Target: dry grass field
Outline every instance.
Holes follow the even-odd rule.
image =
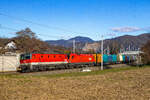
[[[84,73],[82,72],[62,74],[50,75],[36,75],[16,74],[18,75],[12,74],[8,74],[0,75],[0,100],[150,100],[150,67],[145,67],[141,68],[122,68],[124,69],[119,68],[114,70],[110,69],[109,69],[102,71],[86,72]]]

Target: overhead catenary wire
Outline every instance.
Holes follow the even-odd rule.
[[[3,26],[0,24],[0,29],[12,30],[12,31],[16,31],[16,32],[11,32],[6,34],[13,34],[13,35],[16,35],[16,32],[19,32],[20,30],[14,29],[14,28],[6,27],[6,26]],[[75,53],[75,49],[77,48],[75,47],[75,40],[72,41],[73,44],[73,51]],[[51,35],[51,36],[48,35],[43,35],[43,34],[41,35],[41,34],[36,34],[41,36],[46,36],[46,37],[54,37],[55,38],[56,36],[53,36]],[[57,37],[58,37],[58,36]]]
[[[52,26],[47,25],[35,22],[21,18],[13,16],[6,14],[0,12],[1,17],[2,16],[9,17],[9,18],[19,20],[24,22],[29,23],[40,26],[41,27],[47,28],[50,29],[62,31],[67,32],[71,32],[71,34],[75,33],[76,34],[82,34],[89,35],[91,34],[87,33],[78,32],[66,29],[58,27]]]
[[[67,29],[57,27],[51,26],[50,26],[43,24],[35,22],[28,20],[22,18],[16,17],[6,14],[0,12],[1,17],[2,16],[9,17],[9,18],[19,20],[24,22],[29,23],[40,26],[41,27],[47,28],[50,29],[58,30],[66,32],[70,32],[69,36],[70,35],[74,34],[72,33],[79,34],[83,34],[88,35],[88,33],[84,33],[72,31]],[[40,34],[36,34],[40,36],[53,37],[55,38],[58,37],[56,38],[61,37],[63,36],[54,36],[50,35],[52,36],[41,34],[43,35]],[[11,28],[6,27],[2,27],[6,29],[12,30],[15,31],[13,30],[17,31],[19,31]],[[72,40],[72,42],[73,42],[73,41]],[[74,51],[75,53],[75,50]]]
[[[7,34],[17,34],[15,33],[21,31],[13,28],[12,28],[4,26],[0,24],[0,29],[11,30],[12,31],[16,31],[14,32],[10,32]],[[39,34],[39,33],[35,35],[37,35],[49,37],[54,37],[55,38],[60,36],[55,36],[51,35]]]
[[[62,38],[60,39],[64,38],[66,41],[66,37],[71,38],[71,36],[61,36],[63,35],[59,36],[56,36],[48,34],[42,34],[36,33],[36,36],[46,37],[53,38]],[[11,34],[16,35],[16,32],[22,31],[21,30],[20,28],[20,30],[13,28],[9,28],[11,27],[3,26],[1,23],[0,25],[0,29],[8,30],[12,31],[16,31],[15,32],[10,32],[5,34]],[[72,40],[72,42],[73,42],[73,41]],[[76,40],[76,42],[77,42],[77,41]]]
[[[7,34],[11,34],[15,35],[17,34],[15,33],[21,31],[13,28],[12,28],[4,26],[3,27],[0,23],[0,29],[4,29],[8,30],[17,31],[15,32],[11,32]],[[73,45],[73,51],[75,54],[76,47],[75,40],[72,41]],[[45,35],[41,34],[43,35],[39,34],[35,34],[37,35],[49,37],[54,37],[55,38],[59,36],[54,36],[50,35],[52,36],[48,35]]]
[[[4,26],[0,24],[0,28],[3,29],[14,31],[19,31],[16,29]]]

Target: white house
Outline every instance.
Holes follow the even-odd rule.
[[[9,44],[8,42],[4,48],[7,49],[16,49],[16,43],[14,41],[10,41]]]

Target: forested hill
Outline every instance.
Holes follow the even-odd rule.
[[[104,40],[104,47],[106,48],[108,46],[112,46],[112,43],[116,43],[115,44],[120,46],[124,49],[129,49],[130,47],[130,50],[137,50],[139,48],[149,40],[150,40],[150,33],[145,33],[137,36],[127,35],[121,36],[114,38]],[[80,36],[66,40],[54,40],[56,41],[51,40],[45,41],[48,43],[52,45],[62,46],[67,47],[72,47],[73,41],[74,40],[76,40],[76,46],[77,48],[81,48],[86,51],[87,50],[92,49],[99,50],[100,46],[100,41],[95,41],[87,37],[81,37]]]
[[[126,35],[110,39],[108,39],[104,40],[104,48],[106,48],[108,46],[119,46],[119,48],[121,48],[125,50],[130,50],[128,49],[133,50],[137,50],[143,46],[149,39],[150,41],[150,33],[145,33],[137,36],[127,35]],[[86,50],[96,48],[96,50],[99,50],[100,48],[100,43],[101,45],[100,41],[93,43],[89,43],[84,46],[83,49]],[[95,46],[93,47],[90,46],[94,44],[95,44],[97,45],[93,45]]]
[[[86,44],[84,43],[91,43],[95,42],[95,41],[87,37],[84,37],[79,36],[66,40],[62,39],[60,40],[47,40],[46,42],[52,45],[59,46],[68,47],[72,47],[73,43],[73,40],[75,40],[76,44],[80,46],[81,47],[82,47]]]

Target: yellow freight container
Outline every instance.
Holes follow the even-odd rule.
[[[97,64],[101,63],[101,54],[93,54],[93,55],[95,59],[95,63]]]
[[[120,54],[117,55],[117,60],[118,62],[122,62],[123,60],[123,56]]]

